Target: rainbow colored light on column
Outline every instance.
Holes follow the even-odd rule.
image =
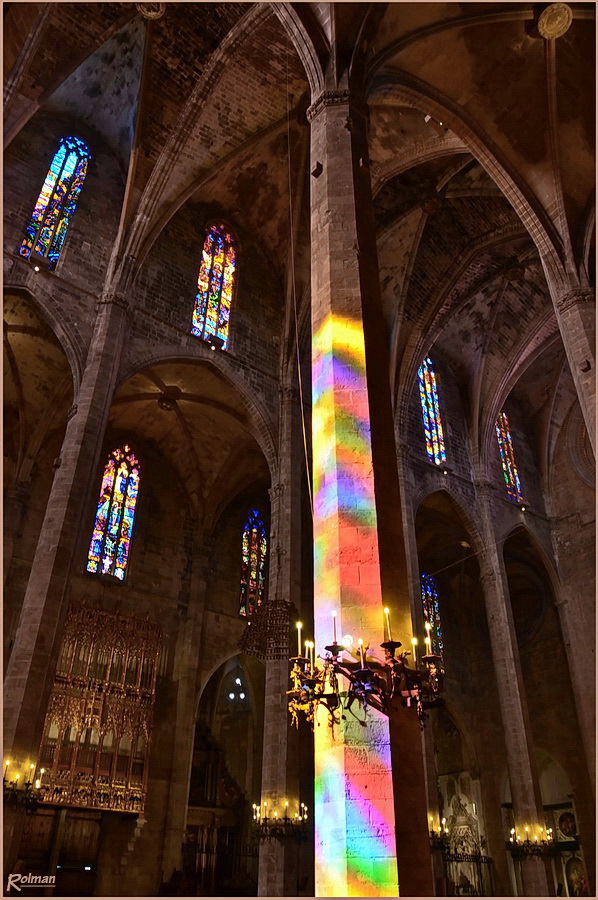
[[[332,642],[332,609],[338,610],[340,632],[367,638],[378,634],[383,626],[383,608],[380,579],[368,399],[365,371],[365,349],[361,321],[329,316],[315,333],[312,347],[313,403],[315,647],[319,649]],[[316,896],[398,896],[394,808],[388,722],[383,715],[368,709],[366,728],[357,719],[364,719],[364,710],[355,703],[339,727],[329,728],[327,712],[320,708],[315,729],[315,810]]]

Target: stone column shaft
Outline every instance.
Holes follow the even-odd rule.
[[[527,703],[502,552],[497,546],[497,539],[493,523],[493,514],[490,484],[476,484],[482,520],[485,553],[481,563],[481,575],[492,654],[504,733],[509,778],[515,823],[520,833],[528,825],[533,835],[539,826],[544,827],[544,817],[538,777],[534,757]],[[540,897],[549,895],[547,867],[542,858],[533,858],[522,863],[521,872],[525,896]]]
[[[595,303],[595,292],[590,289],[573,289],[563,294],[552,288],[552,295],[562,339],[592,447],[595,454],[596,404],[595,355],[596,338],[595,323],[596,308]]]
[[[107,294],[99,305],[94,333],[88,354],[86,367],[71,418],[68,423],[25,595],[12,653],[6,673],[4,742],[5,756],[22,762],[37,755],[46,709],[66,614],[65,594],[80,523],[82,499],[88,495],[95,472],[114,386],[127,323],[128,304],[121,298]]]
[[[298,393],[294,387],[284,386],[280,393],[279,461],[278,482],[270,488],[271,510],[270,568],[268,603],[278,599],[289,601],[300,610],[301,510],[300,501],[302,462]],[[280,816],[284,815],[284,802],[288,801],[292,816],[300,806],[299,784],[298,734],[291,726],[286,692],[290,687],[288,658],[266,660],[266,671],[262,779],[260,803],[267,802],[270,810],[277,809]],[[297,846],[293,842],[275,840],[260,843],[258,895],[263,896],[288,896],[297,893]],[[295,646],[290,646],[291,654],[296,652]]]
[[[394,634],[405,641],[411,638],[411,614],[407,585],[389,384],[388,339],[382,318],[365,115],[347,92],[325,92],[310,109],[311,133],[312,383],[313,412],[312,433],[314,488],[314,577],[315,643],[318,652],[333,639],[332,611],[336,609],[339,632],[363,639],[383,659],[379,644],[383,640],[384,606],[390,607]],[[389,719],[370,709],[364,727],[350,712],[331,730],[326,711],[320,708],[315,730],[316,895],[324,896],[397,896],[399,881],[401,893],[425,896],[432,892],[422,751],[417,721],[397,716],[393,741],[404,758],[393,767]],[[406,852],[397,865],[395,807],[399,807],[409,839],[398,843]],[[409,863],[406,847],[427,850],[428,867]]]

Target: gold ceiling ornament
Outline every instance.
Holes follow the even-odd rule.
[[[157,20],[163,17],[167,5],[163,2],[159,2],[157,3],[136,3],[135,5],[138,12],[145,18],[151,20]]]
[[[539,16],[538,23],[538,29],[541,36],[546,39],[554,39],[563,36],[569,28],[573,19],[573,14],[569,5],[565,3],[553,3],[546,7]]]

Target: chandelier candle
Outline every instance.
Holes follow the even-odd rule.
[[[298,634],[298,657],[301,657],[301,634],[302,624],[299,620],[296,625]]]
[[[336,610],[332,610],[333,624],[333,643],[336,644],[337,642],[336,618],[337,615]]]
[[[384,608],[384,612],[386,625],[387,635],[387,640],[392,641],[392,635],[390,623],[389,612],[389,608]]]

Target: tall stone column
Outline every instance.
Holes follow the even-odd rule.
[[[591,289],[573,289],[564,293],[551,286],[552,296],[561,335],[591,444],[595,454],[596,402],[595,349],[596,344],[595,317],[596,313],[595,292]]]
[[[3,536],[4,542],[4,585],[5,583],[14,551],[15,542],[20,532],[30,496],[30,481],[19,481],[7,491],[4,507]]]
[[[79,529],[83,499],[88,495],[95,472],[128,322],[129,304],[123,296],[111,293],[103,296],[99,303],[95,327],[80,388],[67,426],[25,595],[12,653],[6,672],[4,718],[4,756],[21,764],[36,758],[66,613],[65,593],[72,563],[72,556]]]
[[[301,515],[301,478],[303,454],[300,439],[300,414],[298,390],[287,384],[280,391],[279,480],[270,488],[271,512],[270,568],[268,602],[289,601],[300,611]],[[290,689],[288,653],[282,658],[267,658],[266,665],[262,782],[260,803],[267,802],[269,809],[283,816],[286,800],[293,815],[299,805],[299,779],[298,734],[291,726],[286,691]],[[297,894],[297,846],[287,839],[260,843],[258,896],[288,896]]]
[[[194,743],[198,692],[197,678],[202,650],[202,630],[206,593],[206,576],[211,548],[205,544],[194,556],[190,595],[191,600],[186,618],[181,620],[174,657],[174,669],[172,677],[176,685],[176,700],[173,745],[161,869],[167,881],[175,870],[182,870],[182,848],[185,837],[193,748]],[[194,530],[199,534],[199,523],[194,519]],[[141,859],[145,848],[141,847]]]
[[[480,560],[481,576],[495,677],[498,691],[507,757],[507,764],[515,822],[520,833],[527,825],[533,835],[540,826],[544,827],[544,817],[538,777],[534,757],[527,703],[502,551],[497,545],[492,502],[492,486],[487,482],[477,482],[476,487],[481,515],[484,545],[484,558]],[[525,896],[541,897],[550,895],[548,870],[543,858],[530,858],[521,863],[521,875]]]
[[[307,112],[311,125],[312,393],[312,439],[314,491],[314,571],[315,643],[318,651],[333,640],[332,610],[336,610],[340,633],[363,639],[381,657],[385,604],[390,608],[394,635],[405,641],[411,637],[411,619],[405,562],[388,372],[388,338],[383,324],[368,157],[365,112],[346,91],[324,92]],[[315,730],[315,828],[316,896],[398,896],[398,881],[402,895],[433,895],[427,828],[427,817],[421,742],[416,718],[397,717],[397,740],[402,758],[393,771],[390,726],[386,717],[369,708],[365,727],[351,711],[332,729],[325,709],[320,708]],[[397,861],[394,792],[408,839],[398,842],[405,856]],[[427,849],[427,867],[408,860],[408,851]]]

